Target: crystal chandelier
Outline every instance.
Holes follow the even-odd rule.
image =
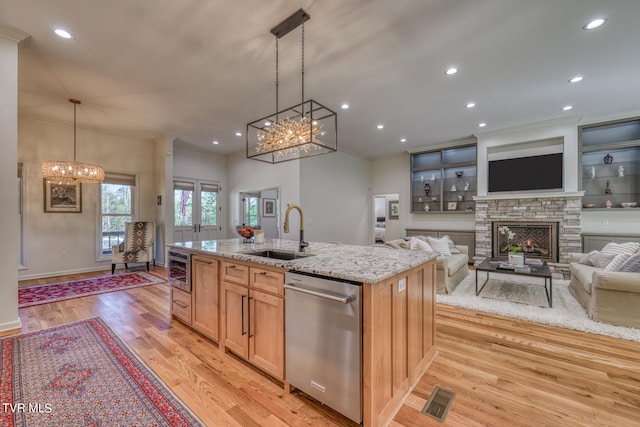
[[[275,27],[270,31],[276,38],[276,106],[275,113],[247,124],[246,138],[247,158],[263,161],[269,163],[277,163],[337,151],[337,114],[321,104],[313,100],[304,100],[304,24],[310,17],[304,10],[300,9]],[[279,110],[279,51],[278,40],[298,26],[302,26],[302,102],[284,110]]]
[[[105,175],[104,169],[99,166],[87,163],[76,162],[76,106],[82,102],[74,98],[68,101],[74,104],[74,156],[73,161],[44,161],[41,167],[41,171],[44,178],[51,182],[66,183],[99,183],[103,182]]]

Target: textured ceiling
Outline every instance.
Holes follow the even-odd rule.
[[[339,150],[369,158],[466,138],[479,131],[477,124],[483,120],[491,130],[571,115],[581,116],[584,122],[639,111],[640,59],[636,44],[640,37],[640,0],[354,0],[332,1],[253,0],[231,1],[191,0],[0,0],[0,25],[20,30],[31,36],[19,51],[19,114],[26,117],[68,124],[73,122],[72,106],[66,99],[74,97],[84,102],[78,109],[78,127],[146,139],[164,136],[222,154],[244,149],[245,124],[275,111],[275,39],[268,30],[302,6],[312,17],[305,25],[305,94],[338,112]],[[295,30],[280,40],[280,107],[286,107],[300,102],[300,30]],[[587,33],[581,26],[598,15],[609,18],[605,26]],[[51,30],[60,25],[74,34],[73,40],[59,39]],[[455,76],[445,76],[444,70],[452,64],[461,68]],[[568,79],[577,73],[586,76],[583,82],[569,85]],[[464,108],[469,100],[478,103],[474,109]],[[563,113],[561,107],[570,103],[574,110]],[[347,111],[339,108],[344,101],[352,106]],[[382,131],[375,128],[379,122],[386,126]]]

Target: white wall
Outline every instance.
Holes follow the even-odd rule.
[[[18,160],[24,163],[25,188],[26,264],[27,269],[19,272],[20,279],[51,276],[110,268],[111,261],[96,261],[97,255],[98,205],[99,189],[98,184],[82,184],[82,213],[43,213],[43,179],[39,168],[44,160],[73,160],[73,127],[43,122],[19,117],[19,130]],[[102,165],[107,172],[119,172],[137,175],[136,197],[134,201],[135,219],[155,221],[157,213],[156,199],[158,190],[156,172],[160,169],[154,164],[158,159],[155,142],[139,140],[82,129],[78,123],[77,134],[77,160]],[[63,257],[63,251],[68,255]]]
[[[272,188],[280,188],[280,193],[279,201],[280,223],[281,228],[284,220],[283,216],[288,203],[300,205],[300,161],[291,161],[278,164],[270,164],[254,160],[246,159],[245,151],[240,151],[227,156],[228,168],[227,184],[228,190],[227,195],[228,201],[227,237],[236,237],[235,226],[239,224],[241,216],[239,194],[240,192]],[[280,238],[298,240],[299,219],[296,213],[290,215],[290,233],[285,233],[280,229]]]
[[[369,187],[370,169],[370,162],[342,152],[328,154],[300,160],[300,198],[305,218],[305,241],[339,241],[346,244],[366,245],[371,243],[372,221],[372,194]]]
[[[280,213],[278,210],[279,206],[276,206],[275,216],[271,217],[265,216],[262,210],[262,206],[260,206],[261,217],[260,222],[261,228],[264,232],[264,237],[268,239],[279,238],[280,217],[279,219]],[[279,200],[279,190],[276,188],[264,190],[260,192],[261,204],[263,199],[272,199]]]
[[[375,216],[374,221],[378,218],[386,218],[387,200],[388,199],[384,196],[375,196],[374,199],[374,214]]]
[[[435,213],[423,214],[410,214],[410,153],[402,153],[388,157],[371,160],[371,189],[374,194],[393,193],[399,193],[400,209],[399,220],[387,220],[387,229],[385,235],[386,241],[406,236],[405,228],[418,228],[447,230],[451,229],[469,231],[475,230],[475,222],[474,215],[459,213],[453,213],[439,214]]]
[[[21,324],[18,315],[18,251],[16,250],[19,239],[18,201],[16,195],[18,131],[17,119],[18,91],[18,47],[17,40],[6,38],[2,28],[0,28],[0,94],[0,139],[2,146],[2,155],[0,159],[0,175],[3,182],[14,184],[3,186],[2,197],[3,201],[0,207],[0,222],[3,226],[5,242],[0,250],[0,268],[2,272],[2,284],[0,288],[0,331],[20,328]]]
[[[559,139],[564,145],[563,167],[564,179],[564,193],[574,193],[578,191],[578,167],[579,163],[578,154],[578,117],[570,117],[561,119],[544,121],[495,131],[481,133],[477,134],[477,146],[478,196],[488,196],[488,152],[490,148],[495,147],[511,146],[515,150],[519,144],[550,139]]]
[[[182,146],[173,145],[173,177],[208,181],[218,183],[221,187],[219,192],[218,207],[223,209],[219,213],[221,216],[219,223],[222,228],[220,232],[220,238],[227,238],[226,218],[228,214],[229,208],[227,201],[227,157],[225,156],[199,150],[187,148]],[[174,207],[173,192],[173,182],[168,183],[167,200],[170,206]],[[173,227],[174,222],[173,209],[170,212],[170,221],[166,221]],[[173,229],[171,232],[167,232],[167,238],[173,242]]]

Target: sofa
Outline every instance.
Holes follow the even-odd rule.
[[[598,256],[593,250],[591,254],[571,253],[570,266],[571,278],[569,286],[569,291],[584,308],[591,319],[615,325],[640,328],[640,272],[606,271],[611,262],[605,256],[602,262],[589,263],[584,261],[591,255],[592,258]],[[606,254],[606,246],[599,255]]]
[[[468,265],[469,261],[468,252],[468,247],[463,245],[452,245],[451,248],[455,247],[457,253],[453,253],[447,256],[438,256],[436,259],[436,292],[440,294],[450,294],[461,283],[463,279],[469,275],[469,270]],[[411,250],[410,241],[405,239],[397,239],[385,242],[384,246],[396,249]],[[428,241],[428,238],[423,236],[415,236],[424,241]]]

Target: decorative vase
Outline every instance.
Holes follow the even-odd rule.
[[[430,210],[430,206],[427,204],[425,204],[424,209],[425,212],[429,212]]]
[[[604,163],[607,165],[612,164],[613,160],[613,156],[612,156],[609,154],[607,154],[604,158]]]
[[[430,195],[431,187],[429,183],[425,183],[424,187],[425,195],[428,196]]]
[[[524,264],[524,254],[513,253],[509,253],[508,256],[508,262],[510,265],[519,266],[523,266]]]
[[[612,206],[612,202],[609,200],[607,200],[605,204],[606,208],[611,208]]]

